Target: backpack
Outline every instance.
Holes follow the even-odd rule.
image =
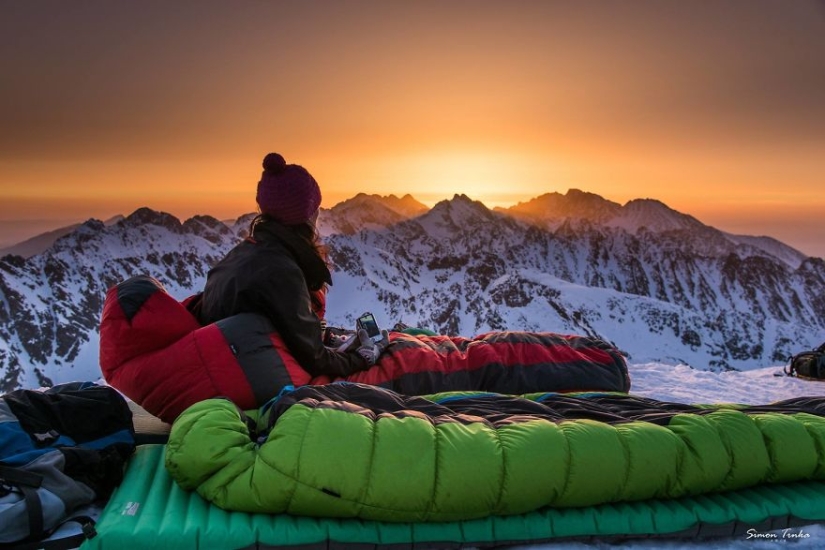
[[[19,390],[0,396],[0,549],[9,544],[17,548],[77,547],[82,539],[94,536],[94,522],[88,518],[77,519],[83,526],[81,538],[70,543],[49,545],[40,542],[68,520],[76,509],[108,497],[122,479],[125,464],[135,448],[132,414],[124,398],[112,388],[87,382],[60,384],[45,391]]]
[[[789,359],[789,367],[785,369],[785,373],[789,376],[796,376],[802,378],[818,380],[825,380],[825,342],[822,345],[814,350],[800,353],[794,356]]]

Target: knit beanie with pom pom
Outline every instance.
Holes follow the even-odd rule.
[[[287,164],[282,156],[276,153],[268,153],[263,161],[263,172],[257,187],[257,195],[256,199],[262,213],[266,214],[285,225],[296,225],[309,222],[318,210],[321,202],[321,193],[318,184],[304,167],[293,164]]]

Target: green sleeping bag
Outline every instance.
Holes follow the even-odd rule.
[[[723,406],[697,407],[618,394],[542,394],[520,397],[491,394],[442,394],[428,398],[403,396],[376,387],[349,383],[301,387],[279,397],[252,420],[227,400],[209,400],[190,407],[174,422],[166,455],[166,468],[179,485],[228,510],[405,522],[455,521],[495,515],[519,514],[545,507],[580,507],[604,503],[690,496],[795,480],[825,480],[825,398],[802,398],[760,407]]]

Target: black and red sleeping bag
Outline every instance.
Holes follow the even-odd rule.
[[[186,307],[168,294],[159,282],[148,276],[136,276],[108,289],[100,329],[100,364],[105,380],[152,414],[170,423],[188,406],[212,397],[227,397],[243,409],[256,409],[280,393],[284,387],[328,383],[343,380],[378,385],[409,396],[451,391],[485,391],[510,394],[538,392],[597,391],[628,392],[630,384],[626,363],[622,355],[611,345],[597,338],[546,333],[494,332],[470,338],[451,336],[417,336],[391,331],[390,344],[374,367],[343,379],[324,376],[313,378],[300,367],[266,317],[251,313],[239,314],[202,327]]]

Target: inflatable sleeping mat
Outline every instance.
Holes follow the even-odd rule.
[[[210,504],[196,493],[181,490],[164,468],[165,445],[140,445],[127,468],[125,479],[108,503],[97,525],[98,536],[84,543],[80,550],[104,549],[127,550],[166,549],[309,548],[449,548],[523,544],[569,540],[614,540],[655,537],[703,538],[716,537],[745,537],[749,529],[764,532],[825,522],[825,483],[809,481],[767,485],[723,493],[667,500],[651,500],[563,509],[546,508],[530,513],[453,522],[413,523],[390,523],[352,519],[311,518],[281,514],[270,515],[227,511]]]

